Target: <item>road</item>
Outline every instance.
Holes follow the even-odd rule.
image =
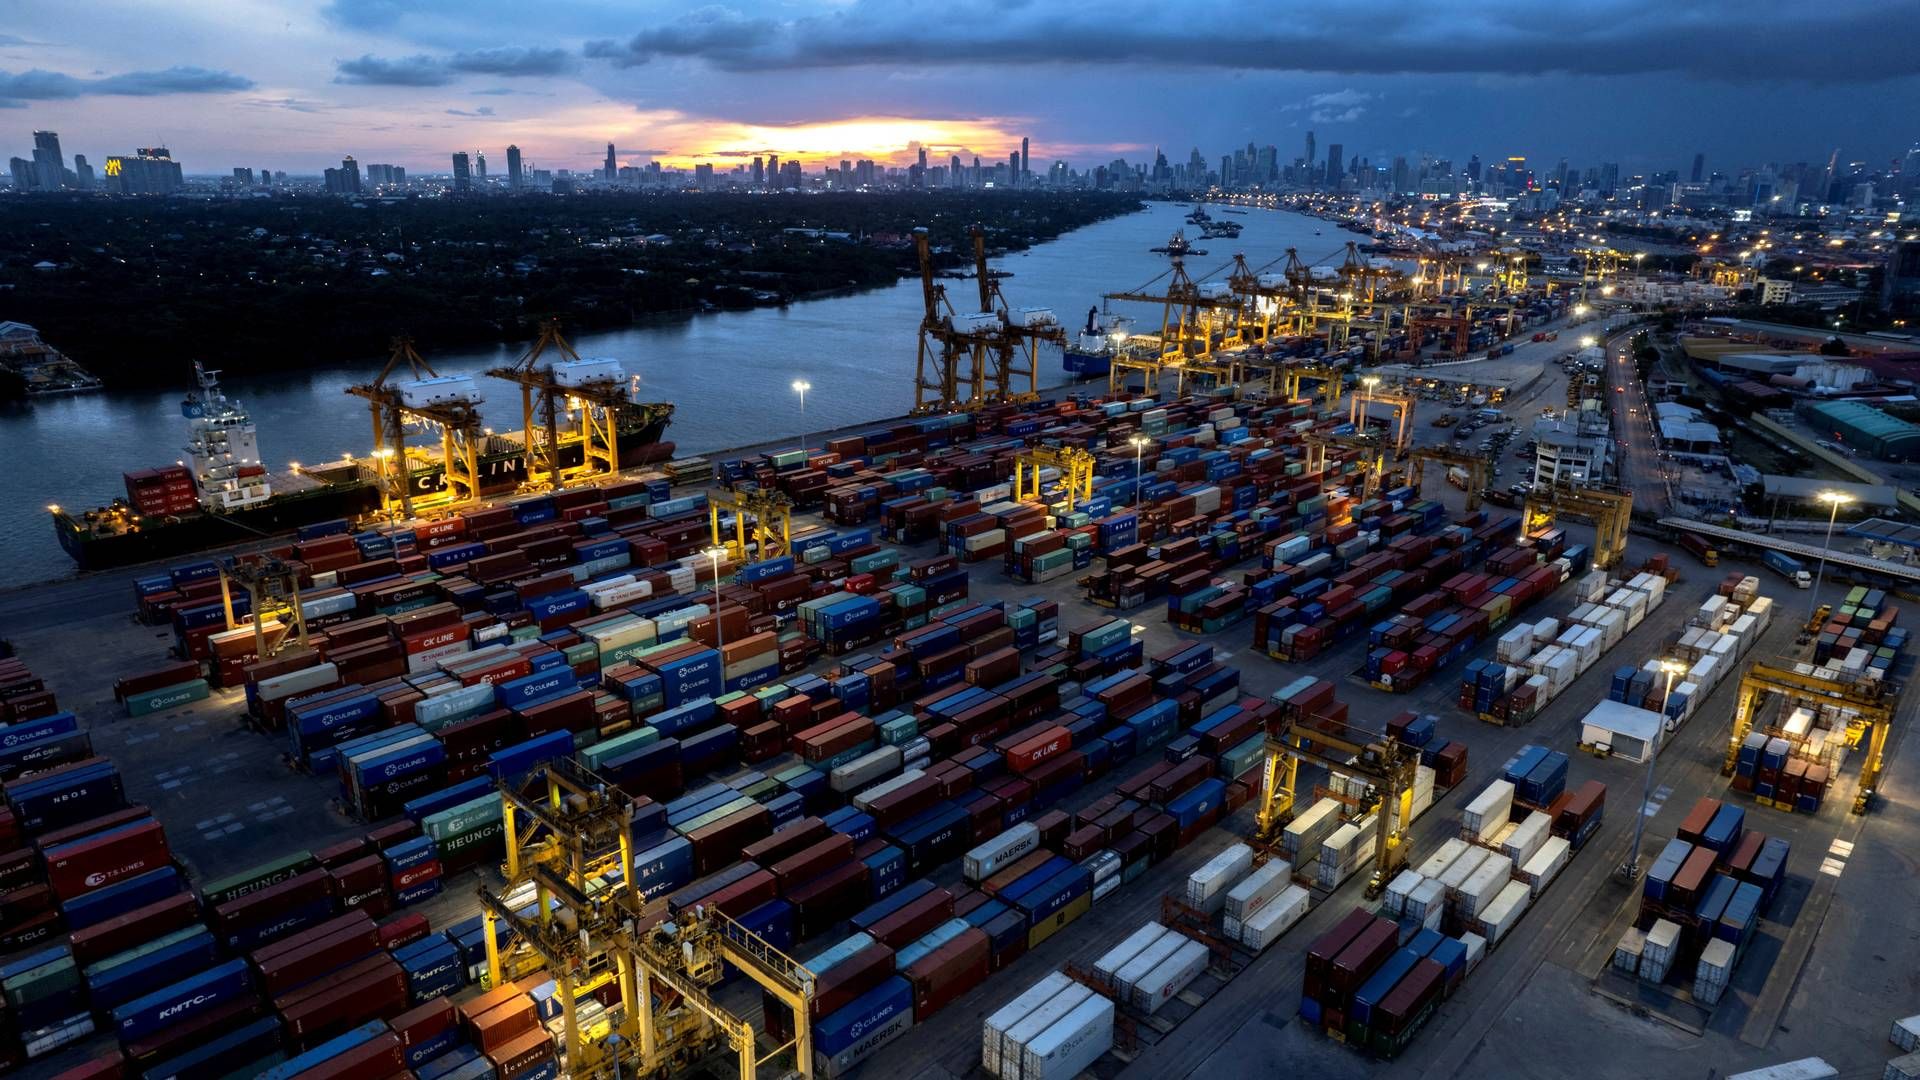
[[[1619,487],[1634,494],[1636,505],[1665,514],[1671,506],[1668,470],[1661,464],[1659,439],[1655,426],[1655,416],[1631,353],[1633,329],[1612,336],[1605,342],[1608,395],[1614,406],[1614,427],[1618,460],[1616,472]]]

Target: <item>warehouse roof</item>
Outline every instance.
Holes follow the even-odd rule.
[[[1653,739],[1661,724],[1660,715],[1654,711],[1628,705],[1624,703],[1608,700],[1597,703],[1583,720],[1583,724],[1609,732],[1624,735],[1644,743]]]
[[[1879,518],[1871,518],[1851,525],[1846,530],[1846,535],[1857,536],[1880,542],[1920,548],[1920,526]]]
[[[1838,491],[1851,496],[1856,503],[1867,506],[1890,507],[1897,505],[1897,492],[1891,485],[1841,482],[1767,473],[1762,479],[1763,493],[1766,497],[1810,501],[1814,501],[1821,492]]]
[[[1881,439],[1888,439],[1920,437],[1920,427],[1892,416],[1883,411],[1856,401],[1830,401],[1816,403],[1808,407],[1811,413],[1823,419],[1848,425],[1869,436]]]

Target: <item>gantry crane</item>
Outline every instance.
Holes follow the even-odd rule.
[[[1349,421],[1360,431],[1365,432],[1370,408],[1375,403],[1388,405],[1394,410],[1391,424],[1393,453],[1397,456],[1405,453],[1411,442],[1417,398],[1405,391],[1363,385],[1351,396]]]
[[[1361,499],[1372,497],[1379,488],[1386,464],[1386,452],[1377,436],[1361,434],[1336,434],[1309,432],[1301,436],[1306,449],[1304,457],[1304,476],[1322,475],[1328,471],[1328,451],[1334,448],[1356,452],[1361,475]]]
[[[1596,536],[1592,557],[1593,569],[1607,570],[1625,557],[1633,500],[1630,492],[1614,492],[1592,487],[1574,487],[1557,484],[1535,487],[1526,497],[1523,521],[1525,533],[1530,534],[1551,526],[1557,517],[1571,515],[1588,517],[1594,521]]]
[[[1734,775],[1741,745],[1754,726],[1753,722],[1762,694],[1779,692],[1788,702],[1816,707],[1833,706],[1847,710],[1846,744],[1857,747],[1863,738],[1871,737],[1852,812],[1863,815],[1870,808],[1884,760],[1884,753],[1893,720],[1893,707],[1883,688],[1868,692],[1819,677],[1756,661],[1741,676],[1727,753],[1723,762],[1722,775]],[[1769,726],[1768,735],[1793,739],[1788,733]]]
[[[511,366],[488,370],[487,375],[520,385],[526,469],[520,489],[527,491],[553,490],[580,476],[613,475],[620,471],[619,431],[626,417],[638,415],[643,425],[671,419],[672,404],[635,402],[627,374],[612,360],[583,360],[562,335],[558,319],[543,320],[538,338]],[[579,465],[564,468],[559,458],[563,434],[578,438],[583,453]]]
[[[1031,309],[1015,313],[1008,305],[995,273],[987,266],[984,229],[976,224],[969,229],[979,296],[979,310],[961,313],[954,308],[945,286],[935,279],[928,230],[918,227],[914,234],[923,291],[923,314],[917,346],[915,413],[923,414],[975,409],[1003,402],[1025,402],[1037,399],[1037,353],[1041,343],[1065,344],[1065,332],[1049,309]]]
[[[1319,380],[1321,384],[1319,413],[1324,416],[1331,416],[1337,409],[1338,400],[1344,391],[1345,369],[1323,364],[1306,364],[1276,367],[1284,400],[1298,400],[1302,397],[1301,385],[1304,380]]]
[[[1188,374],[1210,360],[1215,346],[1215,332],[1242,324],[1242,301],[1229,286],[1216,296],[1206,295],[1188,274],[1183,261],[1188,255],[1205,255],[1204,251],[1192,248],[1178,231],[1165,246],[1153,249],[1170,257],[1167,285],[1157,291],[1153,287],[1160,278],[1132,290],[1107,294],[1104,299],[1162,305],[1161,327],[1154,353],[1135,352],[1114,358],[1109,371],[1109,390],[1116,393],[1123,389],[1131,372],[1141,372],[1146,394],[1157,393],[1161,373],[1171,371],[1176,379],[1176,394],[1184,394]]]
[[[489,982],[493,986],[543,970],[555,981],[561,1010],[565,1075],[575,1078],[662,1076],[724,1049],[737,1059],[739,1080],[754,1080],[760,1064],[791,1051],[798,1076],[812,1077],[810,1012],[815,978],[807,969],[720,912],[701,906],[667,919],[664,899],[647,900],[636,885],[629,797],[569,758],[537,767],[522,784],[500,780],[506,852],[503,887],[480,887]],[[794,1038],[762,1056],[752,1025],[718,1005],[709,994],[731,963],[794,1013]],[[612,984],[620,1005],[603,1009],[591,995]]]
[[[1608,247],[1600,246],[1576,248],[1572,253],[1582,258],[1580,300],[1587,301],[1591,287],[1598,286],[1605,292],[1611,288],[1611,284],[1628,258],[1624,253]]]
[[[441,435],[444,485],[454,506],[479,498],[478,447],[485,435],[477,408],[482,403],[472,379],[458,376],[442,379],[414,348],[410,337],[395,337],[387,362],[372,383],[349,387],[345,392],[368,400],[372,418],[382,516],[414,517],[411,469],[405,440],[408,423],[437,427]],[[412,378],[397,382],[389,382],[403,364]]]
[[[784,493],[763,489],[751,488],[733,491],[714,489],[708,493],[712,542],[715,547],[727,547],[731,561],[745,561],[751,544],[754,559],[763,561],[788,554],[792,551],[791,522],[792,502]],[[725,535],[721,518],[722,511],[730,511],[734,518],[731,540]]]
[[[305,647],[308,643],[308,632],[301,604],[300,569],[271,554],[229,556],[220,563],[221,597],[226,628],[231,631],[245,625],[236,619],[233,604],[233,591],[236,586],[246,591],[250,598],[248,622],[252,626],[256,659],[268,660],[290,646]]]
[[[1482,501],[1482,492],[1488,482],[1489,464],[1484,456],[1455,451],[1444,447],[1414,447],[1406,451],[1403,458],[1406,463],[1408,485],[1419,492],[1424,479],[1424,464],[1430,461],[1450,468],[1457,467],[1466,470],[1469,480],[1467,488],[1466,511],[1471,512],[1479,508]]]
[[[1412,793],[1419,754],[1390,737],[1315,718],[1292,718],[1272,722],[1265,734],[1265,758],[1261,795],[1256,815],[1256,841],[1269,847],[1276,844],[1295,811],[1299,767],[1303,762],[1368,779],[1379,798],[1373,807],[1375,836],[1374,869],[1366,889],[1367,897],[1377,897],[1406,862],[1405,841],[1412,817]]]
[[[1035,446],[1021,451],[1014,456],[1014,500],[1040,499],[1042,487],[1041,472],[1046,466],[1059,469],[1061,483],[1066,492],[1066,500],[1069,512],[1079,503],[1091,499],[1096,459],[1089,451],[1074,447]]]

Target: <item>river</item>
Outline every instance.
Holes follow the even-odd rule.
[[[583,335],[572,342],[583,357],[614,357],[643,380],[649,399],[676,402],[676,418],[668,433],[683,457],[901,415],[912,407],[916,329],[922,305],[918,280],[908,279],[888,288],[749,311],[661,317],[623,330]],[[0,507],[0,587],[69,576],[74,572],[49,523],[45,506],[92,507],[124,494],[121,473],[184,458],[184,424],[178,406],[191,374],[182,371],[179,392],[116,392],[39,401],[0,413],[0,446],[6,447],[7,497]],[[1149,252],[1182,226],[1188,207],[1156,202],[1140,212],[1085,227],[994,263],[1013,274],[1002,287],[1014,307],[1050,306],[1072,333],[1104,292],[1136,288],[1166,271],[1166,258]],[[383,358],[363,356],[332,367],[225,380],[226,390],[251,410],[264,458],[275,472],[296,461],[317,462],[370,451],[370,423],[363,403],[343,390],[376,374]],[[1296,247],[1304,261],[1338,263],[1349,232],[1292,212],[1251,209],[1228,218],[1245,226],[1238,240],[1197,240],[1208,255],[1188,257],[1188,271],[1197,280],[1224,267],[1238,251],[1257,269]],[[524,345],[428,355],[440,374],[477,372],[511,363]],[[518,387],[483,378],[484,412],[503,430],[518,428]],[[1143,330],[1160,322],[1156,305],[1115,305]],[[1043,386],[1064,385],[1057,349],[1039,362]],[[948,281],[948,288],[964,310],[975,288],[971,281]],[[791,382],[808,380],[804,420]],[[31,324],[31,311],[6,315]]]

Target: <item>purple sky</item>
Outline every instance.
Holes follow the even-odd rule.
[[[1905,4],[1755,0],[1739,5],[1663,0],[1591,0],[1583,4],[1382,0],[1363,5],[1335,0],[781,0],[702,6],[646,0],[199,0],[193,4],[89,0],[82,19],[71,4],[11,5],[0,38],[0,147],[26,157],[32,129],[58,130],[66,153],[103,157],[162,142],[193,172],[220,173],[238,165],[311,173],[343,156],[445,172],[452,150],[480,150],[501,171],[508,142],[544,167],[591,167],[613,141],[623,162],[713,160],[722,167],[749,154],[906,159],[911,142],[992,161],[1032,137],[1035,168],[1060,158],[1078,167],[1165,151],[1182,161],[1196,145],[1211,163],[1235,146],[1272,143],[1291,161],[1309,129],[1353,155],[1568,159],[1577,167],[1615,160],[1630,170],[1684,168],[1703,150],[1710,168],[1841,156],[1880,167],[1920,139],[1920,21]]]

